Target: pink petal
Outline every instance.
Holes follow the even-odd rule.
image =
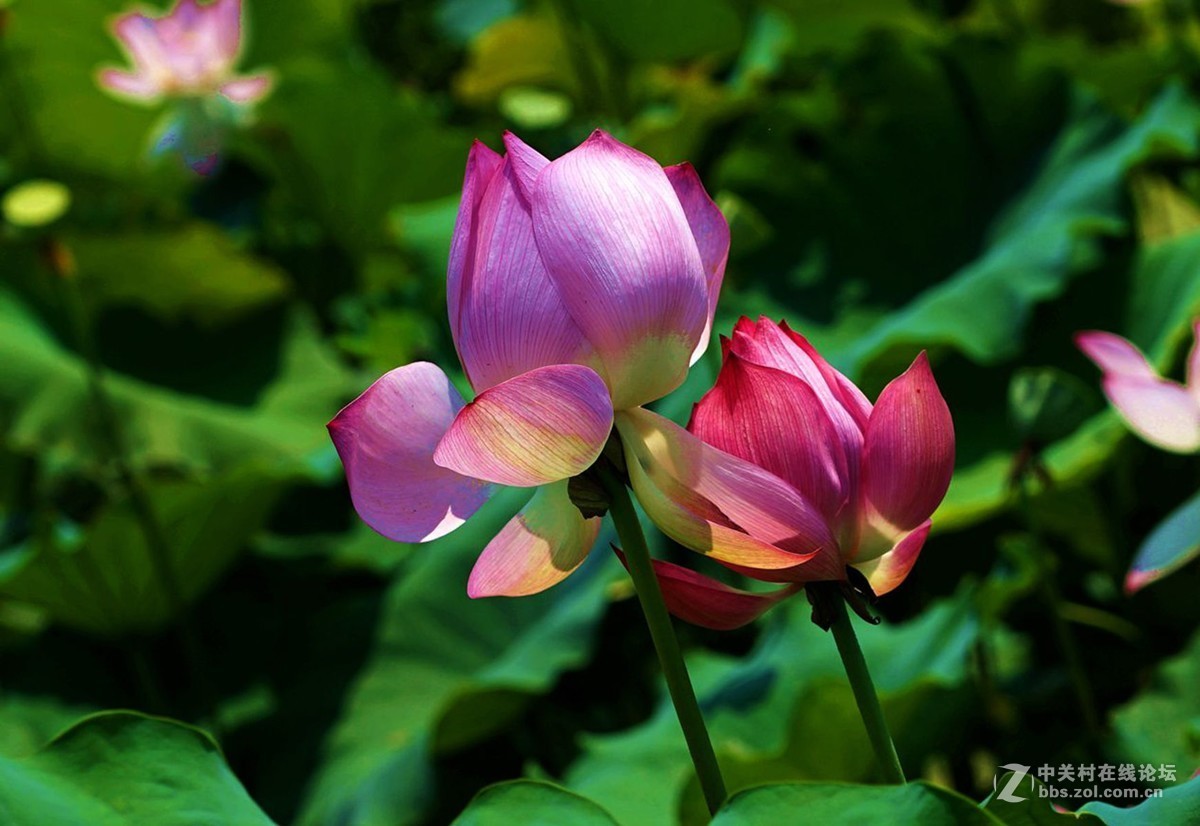
[[[156,21],[140,13],[129,13],[116,18],[113,25],[114,34],[122,44],[136,67],[144,74],[159,80],[170,78],[174,73],[172,62],[162,42],[157,30]]]
[[[844,578],[836,544],[821,514],[785,481],[755,465],[711,447],[663,417],[640,408],[620,412],[616,420],[624,448],[631,485],[648,516],[666,534],[690,549],[706,554],[729,566],[741,566],[757,578],[769,578],[764,572],[772,571],[786,581]]]
[[[270,90],[273,84],[273,77],[266,73],[240,77],[226,83],[219,87],[220,93],[233,102],[241,104],[247,104],[255,102],[265,96]]]
[[[708,194],[691,164],[685,163],[665,168],[665,172],[680,201],[698,248],[707,281],[708,293],[708,313],[706,325],[691,359],[693,364],[707,349],[730,248],[730,230],[725,218]]]
[[[1200,401],[1181,385],[1157,377],[1145,378],[1124,374],[1107,374],[1103,381],[1104,392],[1112,404],[1135,432],[1146,441],[1168,451],[1190,453],[1200,450]]]
[[[208,23],[213,29],[216,46],[222,56],[231,65],[235,62],[241,50],[241,0],[217,0],[208,7],[209,19]]]
[[[732,630],[749,624],[779,602],[797,592],[801,586],[790,585],[768,593],[756,593],[736,588],[686,568],[662,560],[651,559],[667,607],[671,614],[691,624],[715,630]],[[614,548],[622,563],[629,567],[624,552]]]
[[[539,488],[530,501],[483,550],[470,575],[467,589],[469,597],[506,596],[522,596],[540,592],[561,581],[579,566],[593,547],[602,522],[601,518],[585,518],[569,498],[566,480]]]
[[[864,499],[871,512],[871,521],[881,531],[899,533],[913,530],[927,520],[944,497],[953,471],[955,448],[955,437],[950,413],[931,372],[926,355],[922,352],[906,372],[888,384],[882,392],[868,421],[863,452],[862,482]]]
[[[501,166],[502,157],[477,139],[472,145],[468,155],[459,209],[450,246],[447,277],[447,299],[451,331],[457,345],[459,337],[459,320],[464,283],[473,271],[476,246],[475,233],[478,223],[478,210],[487,187]]]
[[[762,316],[757,323],[743,317],[737,324],[730,345],[730,350],[748,361],[792,374],[808,385],[816,394],[838,434],[849,469],[848,488],[853,490],[857,483],[857,473],[865,429],[872,407],[860,390],[825,360],[806,339],[788,328]]]
[[[1158,378],[1158,373],[1148,362],[1139,349],[1126,339],[1111,333],[1100,331],[1086,331],[1076,334],[1075,339],[1076,344],[1105,374],[1115,374],[1147,379]]]
[[[569,478],[584,471],[597,459],[607,440],[613,424],[613,413],[606,385],[592,369],[578,365],[553,365],[530,371],[486,390],[460,412],[434,452],[435,463],[468,476],[510,486],[531,487]]]
[[[653,160],[597,130],[584,144],[548,165],[537,178],[533,201],[534,231],[540,255],[574,319],[601,358],[618,410],[661,398],[682,382],[691,356],[704,329],[708,312],[708,289],[702,261],[681,203],[662,169]]]
[[[532,195],[537,177],[550,161],[511,132],[507,130],[502,136],[508,158],[511,164],[516,184],[527,208],[532,201]]]
[[[98,78],[101,86],[113,92],[133,98],[148,101],[158,98],[161,94],[161,89],[155,81],[147,75],[139,73],[113,69],[106,69],[101,71]]]
[[[464,402],[445,374],[433,364],[421,362],[391,370],[341,411],[327,426],[344,465],[353,503],[362,519],[378,533],[396,541],[419,542],[433,540],[454,530],[486,501],[490,492],[487,485],[435,465],[432,452]]]
[[[483,195],[470,228],[473,250],[464,258],[462,270],[455,277],[453,269],[448,289],[454,292],[452,327],[458,352],[472,385],[478,392],[539,367],[555,364],[583,363],[591,354],[590,346],[574,322],[538,254],[529,207],[516,185],[517,173],[510,157],[501,160]]]
[[[716,384],[696,405],[688,429],[704,442],[768,470],[790,483],[831,522],[847,498],[848,492],[842,485],[847,476],[847,463],[836,430],[815,393],[803,380],[780,370],[751,363],[731,351],[727,355]]]
[[[914,530],[904,535],[892,549],[873,559],[867,561],[854,563],[854,567],[864,574],[875,594],[881,596],[893,590],[900,585],[910,572],[918,557],[929,534],[932,524],[931,520],[927,520]]]

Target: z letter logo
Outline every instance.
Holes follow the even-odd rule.
[[[999,767],[1003,770],[1014,772],[1004,788],[997,793],[997,798],[1007,802],[1018,803],[1027,799],[1013,793],[1029,771],[1031,767],[1017,764],[1007,764]],[[994,777],[992,783],[995,790],[998,778]]]

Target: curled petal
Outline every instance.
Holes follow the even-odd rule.
[[[695,405],[689,430],[707,444],[763,467],[790,483],[831,522],[849,494],[842,484],[847,475],[847,463],[835,428],[812,388],[794,375],[746,361],[734,352],[729,352],[715,386]]]
[[[148,75],[140,73],[114,69],[105,69],[100,72],[98,79],[101,86],[115,93],[139,100],[146,101],[151,101],[159,97],[162,92],[158,84]]]
[[[696,242],[707,281],[708,299],[708,313],[705,327],[691,359],[692,364],[699,359],[708,346],[714,317],[727,262],[730,245],[730,233],[728,222],[708,194],[691,164],[683,163],[664,170],[679,199]]]
[[[741,566],[749,571],[789,571],[788,579],[842,579],[836,542],[819,512],[782,479],[755,465],[711,447],[667,419],[640,408],[620,412],[617,418],[631,484],[644,509],[660,529],[686,547],[713,557],[724,564]]]
[[[268,74],[259,74],[240,77],[223,84],[219,89],[220,93],[233,102],[241,104],[247,104],[256,102],[268,94],[273,84],[273,77]]]
[[[344,466],[353,504],[363,520],[378,533],[396,541],[421,542],[435,539],[454,530],[486,501],[489,495],[488,485],[435,465],[432,452],[464,402],[443,372],[431,363],[418,362],[388,372],[340,412],[327,426]]]
[[[531,500],[487,545],[474,566],[468,582],[468,595],[473,598],[493,596],[522,596],[541,592],[562,580],[581,564],[595,543],[602,520],[597,517],[585,519],[569,498],[566,480],[538,488]]]
[[[732,630],[749,624],[779,602],[797,592],[803,586],[789,585],[768,593],[757,593],[736,588],[681,566],[653,558],[652,564],[667,607],[671,614],[691,624],[715,630]],[[613,548],[622,562],[629,567],[623,551]]]
[[[699,252],[679,199],[663,171],[653,160],[597,130],[584,144],[545,167],[538,176],[532,204],[535,236],[539,252],[570,313],[601,359],[617,410],[632,407],[662,397],[682,383],[692,353],[704,329],[708,311],[708,288]]]
[[[613,412],[605,382],[592,369],[577,365],[554,365],[533,370],[490,388],[461,410],[437,447],[433,458],[439,465],[468,476],[510,486],[531,487],[569,478],[588,468],[600,454],[612,428]]]
[[[926,355],[922,352],[906,372],[889,383],[882,392],[868,421],[863,452],[862,484],[871,522],[886,533],[890,530],[893,535],[914,530],[930,516],[944,497],[953,471],[955,448],[953,424],[950,413],[931,372]]]
[[[1088,331],[1079,333],[1075,337],[1076,344],[1105,374],[1118,375],[1146,379],[1157,378],[1158,374],[1138,348],[1127,340],[1114,334],[1102,331]]]
[[[874,593],[881,596],[893,590],[901,584],[911,570],[917,559],[929,534],[932,524],[931,520],[927,520],[914,530],[904,535],[890,550],[875,558],[867,561],[853,563],[855,567],[865,575]]]
[[[1190,453],[1200,450],[1200,401],[1181,385],[1158,377],[1144,378],[1121,374],[1108,374],[1102,382],[1107,397],[1133,430],[1146,441],[1163,449],[1180,453]]]
[[[451,310],[452,328],[458,352],[473,387],[479,392],[511,378],[546,365],[584,362],[592,349],[572,319],[556,286],[542,264],[534,238],[533,223],[528,204],[518,187],[519,170],[511,155],[502,160],[487,185],[470,226],[461,230],[472,235],[467,241],[473,247],[457,272],[452,265],[448,288],[455,297]],[[457,228],[455,244],[459,243]]]

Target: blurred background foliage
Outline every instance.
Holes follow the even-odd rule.
[[[1102,401],[1096,373],[1070,341],[1076,329],[1100,328],[1125,334],[1176,377],[1200,301],[1200,10],[1195,0],[657,0],[244,0],[249,42],[242,67],[275,69],[278,85],[208,179],[146,152],[159,112],[110,99],[94,85],[96,67],[121,61],[105,25],[122,0],[12,0],[0,4],[0,269],[0,767],[11,812],[58,797],[68,822],[86,822],[113,741],[139,762],[174,753],[196,782],[187,794],[222,800],[222,822],[362,825],[448,823],[485,784],[521,776],[555,781],[601,804],[625,826],[706,820],[636,605],[618,564],[601,552],[565,584],[533,599],[468,601],[465,576],[483,543],[523,501],[519,490],[498,498],[459,532],[420,549],[386,542],[356,521],[323,423],[381,372],[414,359],[456,363],[445,319],[444,272],[466,151],[476,136],[495,148],[508,128],[553,158],[601,126],[667,164],[690,159],[729,218],[734,238],[717,329],[745,314],[786,318],[872,395],[924,348],[957,421],[959,469],[921,560],[903,587],[878,604],[886,624],[861,633],[908,772],[981,800],[1002,763],[1175,763],[1182,781],[1200,764],[1200,605],[1195,564],[1129,598],[1120,587],[1137,544],[1197,487],[1196,459],[1167,455],[1133,439]],[[774,779],[874,781],[873,762],[830,642],[795,599],[753,628],[725,635],[681,627],[718,751],[734,788]],[[714,378],[717,347],[658,409],[682,422]],[[206,734],[131,715],[92,718],[32,758],[36,749],[83,714],[115,707],[192,721],[219,739],[228,768]],[[143,526],[147,506],[164,528],[167,566]],[[104,364],[109,402],[97,401],[88,364]],[[117,822],[156,822],[150,810]]]

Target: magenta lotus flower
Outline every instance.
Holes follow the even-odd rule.
[[[217,0],[202,6],[195,0],[180,0],[172,9],[160,18],[136,11],[120,15],[113,24],[113,33],[132,62],[132,70],[104,69],[99,76],[100,84],[111,92],[134,99],[150,102],[165,97],[203,97],[219,95],[237,104],[250,104],[262,98],[270,90],[272,80],[269,74],[236,75],[234,70],[242,49],[241,0]]]
[[[847,565],[859,570],[877,596],[896,588],[911,570],[931,528],[931,516],[947,491],[953,469],[955,444],[952,419],[922,352],[907,371],[887,385],[874,406],[800,335],[765,318],[755,323],[743,317],[725,345],[725,360],[716,385],[695,407],[688,432],[647,411],[631,411],[618,417],[631,483],[648,514],[666,534],[734,570],[760,580],[791,584],[767,596],[738,590],[671,563],[655,561],[667,604],[678,617],[719,630],[744,624],[809,581],[847,581]]]
[[[503,158],[477,141],[468,158],[461,205],[451,247],[447,287],[451,333],[476,399],[466,404],[441,368],[423,362],[390,371],[338,414],[328,427],[346,470],[352,499],[360,516],[378,532],[397,541],[426,542],[454,530],[486,501],[493,484],[538,488],[528,505],[483,549],[467,588],[472,596],[530,594],[555,584],[578,566],[593,546],[601,520],[584,517],[568,496],[567,481],[595,463],[611,434],[615,411],[627,410],[665,395],[681,383],[691,363],[706,347],[729,246],[728,226],[689,164],[665,168],[599,130],[580,146],[552,162],[509,133]]]
[[[1181,453],[1193,453],[1200,450],[1200,317],[1193,322],[1196,341],[1188,359],[1186,385],[1161,377],[1135,345],[1120,336],[1102,331],[1085,331],[1076,335],[1076,344],[1103,372],[1103,388],[1107,398],[1133,431],[1146,441],[1165,450]]]

